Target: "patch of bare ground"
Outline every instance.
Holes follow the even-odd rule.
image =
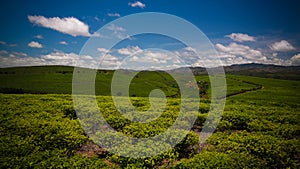
[[[106,150],[102,148],[93,142],[89,141],[90,142],[83,143],[81,147],[77,149],[75,154],[79,154],[90,158],[97,156],[95,157],[102,158],[103,160],[103,162],[107,164],[108,168],[116,168],[118,165],[114,163],[109,160],[105,159],[107,156],[109,152]]]
[[[83,144],[82,145],[82,146],[76,150],[76,154],[80,154],[87,157],[91,157],[95,156],[102,157],[106,157],[106,156],[108,153],[108,151],[100,147],[96,144],[92,142],[87,142]]]

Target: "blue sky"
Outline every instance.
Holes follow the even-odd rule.
[[[114,20],[127,15],[143,12],[162,12],[178,16],[197,26],[210,40],[218,52],[224,65],[256,62],[261,63],[284,65],[300,65],[300,24],[299,19],[300,13],[298,1],[271,1],[267,0],[263,1],[255,0],[247,1],[233,0],[229,1],[171,0],[148,0],[138,1],[124,0],[58,1],[23,1],[12,0],[10,1],[1,1],[0,10],[1,23],[0,40],[0,67],[25,66],[50,64],[73,65],[76,61],[85,60],[78,55],[82,47],[89,38],[101,27]],[[142,51],[151,46],[166,46],[173,43],[168,38],[145,35],[142,39],[138,37],[122,45],[116,46],[116,53],[122,54],[130,52]],[[178,44],[164,49],[179,54],[188,54],[182,46]],[[110,53],[110,62],[116,61],[117,54]],[[91,63],[82,61],[82,66],[87,66]],[[191,66],[202,66],[194,61]],[[100,52],[108,52],[104,49],[99,49]],[[163,59],[164,55],[161,56],[155,59]],[[155,54],[160,55],[156,50]]]

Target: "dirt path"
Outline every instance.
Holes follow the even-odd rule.
[[[263,89],[264,87],[263,85],[255,83],[248,81],[238,79],[232,78],[230,78],[230,79],[238,81],[242,83],[245,83],[249,84],[254,85],[256,86],[250,89],[243,89],[240,91],[238,91],[234,93],[226,94],[226,98],[227,98],[238,95],[243,94],[250,93],[248,92],[253,92]]]

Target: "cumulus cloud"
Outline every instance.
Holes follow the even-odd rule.
[[[119,67],[122,63],[122,62],[121,58],[114,56],[110,54],[106,54],[108,55],[105,55],[105,57],[101,59],[100,63],[100,67],[103,69],[118,69]]]
[[[110,54],[110,50],[109,50],[105,48],[97,48],[97,50],[99,53],[100,54],[96,57],[102,58],[100,59],[103,60],[104,56],[109,56]]]
[[[103,48],[97,48],[98,53],[94,56],[80,55],[73,53],[66,53],[61,51],[57,51],[37,57],[33,57],[21,52],[12,52],[4,50],[0,50],[0,67],[24,66],[45,65],[58,65],[77,66],[91,68],[113,69],[122,68],[126,69],[128,68],[140,70],[151,69],[158,69],[163,70],[172,69],[184,66],[190,66],[213,67],[223,65],[227,65],[249,63],[260,63],[282,65],[300,65],[300,54],[295,55],[289,59],[280,59],[280,53],[267,51],[263,52],[265,50],[258,48],[256,49],[246,45],[238,44],[234,42],[227,45],[217,43],[215,46],[219,54],[203,53],[199,53],[194,49],[190,47],[175,50],[167,51],[155,49],[143,49],[138,46],[130,46],[122,48],[110,50]],[[216,59],[218,56],[221,62]],[[35,43],[34,46],[38,46]]]
[[[55,52],[53,52],[49,54],[41,56],[40,58],[45,60],[48,65],[61,65],[76,66],[92,68],[97,68],[97,62],[93,57],[85,55],[80,55],[73,53],[66,53],[59,51]]]
[[[107,37],[97,32],[95,32],[90,36],[93,37],[101,37],[99,38]]]
[[[291,65],[298,66],[300,66],[300,53],[299,53],[295,55],[289,60],[291,61]]]
[[[135,54],[139,52],[142,52],[142,49],[137,46],[128,46],[130,47],[122,48],[117,50],[119,54],[126,55],[131,55]]]
[[[138,46],[128,46],[128,47],[116,49],[112,52],[116,52],[118,57],[118,61],[122,63],[119,66],[119,68],[124,69],[148,70],[154,69],[165,70],[172,69],[184,66],[190,66],[186,64],[185,64],[183,60],[179,56],[175,54],[175,51],[167,51],[159,49],[142,49]],[[105,60],[106,55],[103,59]]]
[[[266,58],[262,53],[261,51],[254,49],[253,49],[248,46],[235,43],[231,43],[227,46],[225,46],[221,44],[216,44],[216,48],[220,51],[228,55],[228,54],[231,55],[238,56],[249,59],[250,60],[265,60]]]
[[[45,55],[42,55],[41,58],[49,60],[71,60],[69,61],[77,60],[78,56],[77,54],[71,53],[66,53],[59,51],[55,52]]]
[[[276,53],[272,53],[273,58],[274,57],[277,57],[278,55],[278,53],[274,52]]]
[[[218,55],[224,65],[240,64],[249,63],[257,63],[270,64],[287,66],[294,65],[300,65],[300,54],[295,55],[289,59],[284,59],[280,58],[280,54],[276,52],[272,53],[266,53],[269,55],[267,56],[261,52],[262,49],[254,49],[248,46],[234,43],[232,43],[228,45],[217,44],[215,45],[217,50],[219,51],[219,55]]]
[[[179,57],[187,64],[191,65],[196,62],[200,59],[198,54],[196,54],[196,49],[195,49],[191,47],[186,47],[181,50],[179,50],[173,51],[174,55],[178,56]]]
[[[44,55],[37,57],[28,56],[26,53],[16,52],[0,51],[0,67],[30,66],[43,65],[56,65],[77,66],[91,68],[114,69],[120,68],[145,69],[168,69],[177,68],[180,62],[173,53],[169,53],[165,52],[148,50],[143,50],[136,46],[135,47],[121,48],[120,52],[127,56],[125,61],[123,57],[116,56],[108,53],[103,57],[93,57],[85,55],[80,55],[73,53],[66,53],[61,51],[57,51]],[[103,52],[110,52],[104,48],[98,48],[97,50],[102,53]],[[128,56],[129,53],[134,53],[134,55]],[[134,52],[139,51],[139,54]],[[115,51],[118,52],[118,50]]]
[[[44,27],[48,28],[61,32],[65,34],[68,34],[75,37],[78,36],[91,36],[91,34],[89,32],[89,26],[76,18],[72,17],[68,17],[62,18],[57,17],[47,18],[43,16],[28,16],[29,21],[34,24]]]
[[[26,53],[20,52],[12,52],[8,55],[11,57],[27,57],[28,55]]]
[[[150,50],[144,50],[140,53],[138,54],[133,56],[131,59],[132,61],[136,61],[148,64],[150,63],[155,64],[167,63],[167,61],[173,61],[171,60],[175,57],[172,57],[172,53],[168,53],[160,51]]]
[[[226,37],[228,37],[234,41],[239,42],[251,41],[255,41],[255,38],[252,36],[247,35],[249,34],[237,33],[233,33],[229,35],[226,35]]]
[[[230,44],[226,46],[221,44],[217,44],[215,45],[217,50],[219,51],[219,57],[225,66],[226,65],[238,64],[249,63],[263,63],[267,61],[268,59],[262,52],[256,49],[254,49],[248,46],[235,43],[230,43]]]
[[[99,60],[96,59],[90,56],[84,55],[80,55],[73,53],[66,53],[61,51],[57,51],[38,57],[33,57],[21,52],[12,52],[5,55],[0,54],[0,67],[6,67],[27,66],[48,65],[58,65],[73,66],[77,66],[91,68],[97,68]]]
[[[97,48],[98,51],[102,53],[108,53],[110,51],[108,49],[104,48]]]
[[[25,66],[41,65],[45,65],[44,60],[40,58],[36,57],[38,58],[28,56],[26,53],[18,52],[7,52],[7,51],[4,53],[0,53],[0,67],[8,67]]]
[[[295,46],[294,48],[289,42],[285,40],[280,40],[282,41],[276,42],[274,43],[269,46],[270,49],[274,51],[283,52],[288,51],[295,50]]]
[[[28,43],[28,46],[32,48],[43,48],[42,44],[38,43],[40,42],[30,41],[32,42]]]
[[[131,62],[122,63],[122,66],[133,67],[136,69],[150,68],[155,69],[168,69],[175,68],[183,66],[190,66],[213,67],[223,65],[227,65],[249,63],[272,63],[277,61],[270,60],[260,51],[252,48],[248,46],[234,43],[232,43],[228,45],[217,44],[216,47],[220,53],[208,52],[210,51],[204,52],[202,51],[197,53],[195,49],[190,47],[186,47],[182,49],[171,51],[166,52],[161,50],[148,50],[142,49],[137,46],[130,46],[116,50],[118,54],[125,55],[127,59],[124,59]],[[218,57],[221,60],[217,60]]]
[[[149,50],[142,50],[139,52],[129,56],[124,59],[120,68],[126,69],[147,70],[152,70],[156,69],[163,70],[174,69],[183,66],[183,64],[177,55],[176,54],[175,56],[173,52],[168,52],[156,49],[153,49]]]
[[[132,7],[146,8],[145,7],[147,6],[145,4],[139,1],[135,1],[134,3],[130,2],[127,4],[130,5]]]
[[[69,44],[65,41],[60,41],[59,44],[63,45],[67,45]]]
[[[189,47],[185,47],[184,50],[194,52],[197,50],[193,48],[188,46]]]
[[[119,17],[122,16],[118,13],[108,13],[107,15],[111,17]]]

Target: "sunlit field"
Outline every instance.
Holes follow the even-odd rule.
[[[296,81],[235,75],[227,75],[227,96],[225,110],[221,120],[216,130],[206,143],[199,144],[199,135],[210,108],[210,86],[207,93],[201,97],[198,110],[197,117],[192,129],[182,141],[174,147],[163,153],[156,156],[136,159],[123,157],[113,154],[95,144],[92,139],[85,132],[97,132],[97,125],[88,131],[84,131],[73,107],[72,97],[70,93],[62,94],[0,94],[1,121],[0,126],[1,134],[0,138],[1,160],[1,168],[76,168],[171,168],[279,168],[299,168],[299,163],[300,141],[299,142],[300,105],[299,101],[300,95],[300,82]],[[139,117],[156,119],[146,123],[133,122],[122,116],[113,104],[111,95],[103,96],[96,96],[99,109],[110,126],[119,132],[132,137],[145,138],[154,136],[163,132],[172,125],[177,118],[180,106],[180,98],[167,97],[167,105],[162,114],[158,110],[154,109],[141,116],[131,117],[132,120]],[[63,74],[55,72],[46,76],[55,76],[59,79],[65,77],[65,86],[57,85],[57,89],[50,90],[50,86],[56,82],[50,82],[49,87],[45,85],[43,91],[51,93],[69,87],[70,79],[69,74]],[[131,102],[135,108],[142,112],[146,112],[150,106],[148,97],[131,97]],[[208,77],[204,75],[195,77],[199,81],[209,81]],[[38,92],[35,86],[27,86],[24,90]],[[121,107],[122,113],[131,112],[131,108]],[[18,88],[18,83],[9,82],[9,86]],[[92,118],[85,122],[96,123],[98,118]],[[155,73],[148,73],[146,77],[156,77]],[[3,89],[8,89],[5,83],[1,83]],[[177,136],[175,130],[173,136]]]

